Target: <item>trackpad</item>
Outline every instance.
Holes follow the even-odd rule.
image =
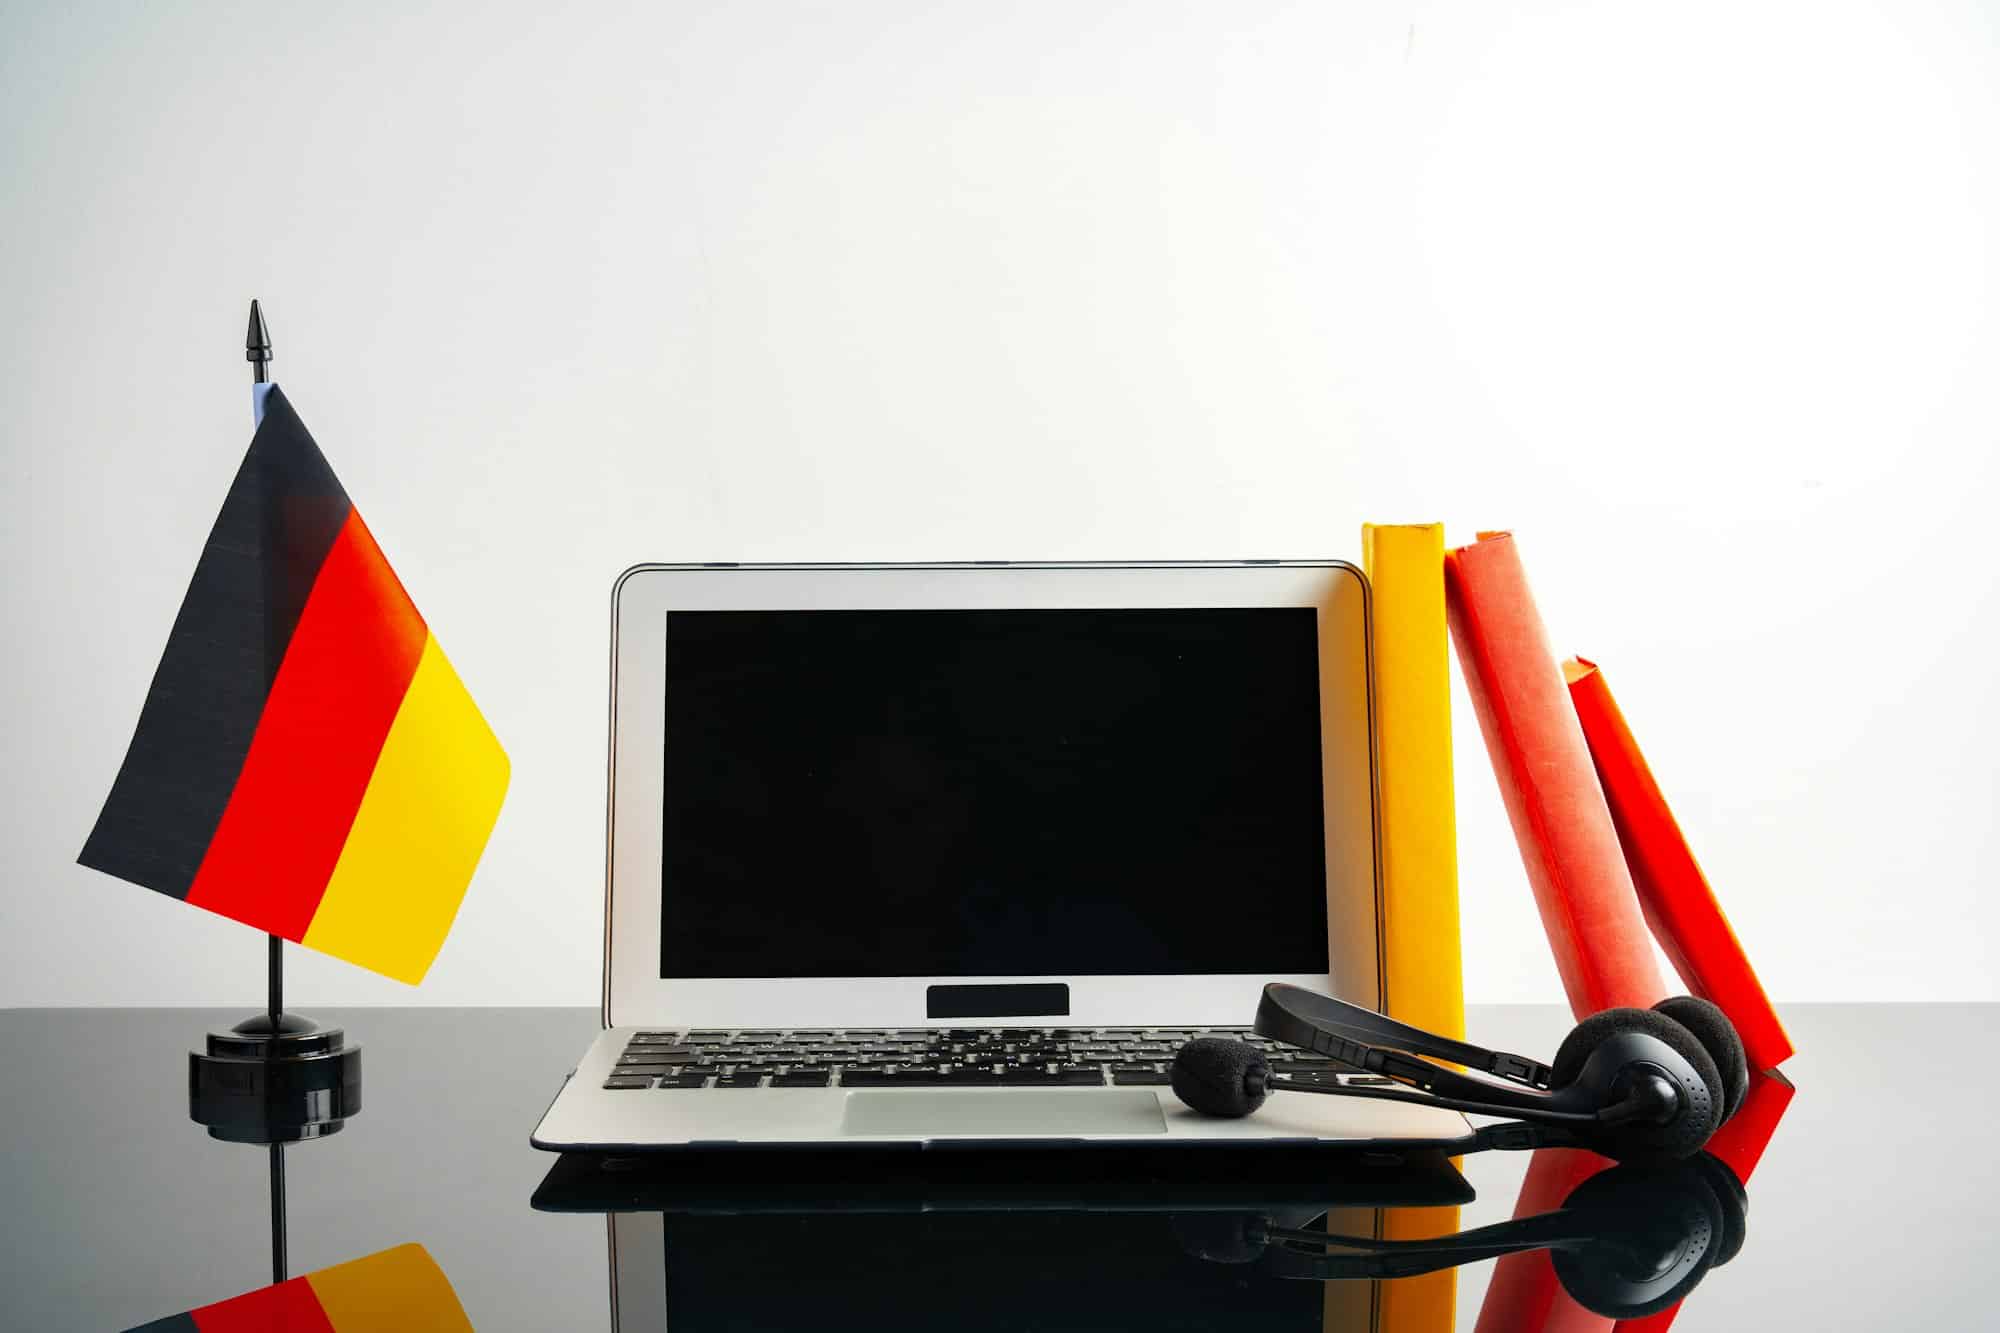
[[[852,1135],[934,1138],[963,1135],[994,1137],[1105,1134],[1132,1135],[1165,1133],[1166,1125],[1158,1099],[1152,1092],[1139,1089],[1075,1092],[1020,1090],[958,1090],[857,1091],[847,1095],[841,1132]]]

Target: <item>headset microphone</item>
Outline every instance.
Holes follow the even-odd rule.
[[[1392,1086],[1302,1085],[1274,1081],[1268,1058],[1248,1043],[1220,1037],[1198,1037],[1182,1047],[1172,1066],[1171,1087],[1185,1104],[1203,1114],[1232,1118],[1251,1114],[1274,1089],[1407,1102],[1514,1120],[1479,1132],[1475,1147],[1581,1146],[1620,1161],[1673,1161],[1698,1153],[1725,1117],[1739,1106],[1749,1078],[1741,1041],[1718,1008],[1694,997],[1676,997],[1653,1010],[1613,1009],[1584,1020],[1563,1043],[1552,1066],[1430,1034],[1353,1005],[1280,982],[1264,988],[1255,1031],[1393,1081]],[[1432,1059],[1461,1063],[1478,1074],[1447,1069]]]

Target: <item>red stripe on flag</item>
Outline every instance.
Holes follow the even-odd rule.
[[[356,511],[350,513],[315,581],[263,709],[245,763],[188,895],[189,902],[295,941],[303,936],[338,859],[383,743],[419,660],[428,630]]]
[[[199,1333],[334,1333],[334,1328],[304,1276],[189,1312]]]

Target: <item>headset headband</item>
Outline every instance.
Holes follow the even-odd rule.
[[[1471,1100],[1502,1101],[1532,1108],[1545,1104],[1553,1075],[1548,1066],[1515,1054],[1494,1051],[1431,1034],[1363,1008],[1292,985],[1276,982],[1265,985],[1253,1027],[1258,1034],[1323,1054],[1366,1071],[1406,1080],[1429,1091]],[[1414,1056],[1426,1055],[1471,1067],[1518,1086],[1519,1090],[1455,1073]]]

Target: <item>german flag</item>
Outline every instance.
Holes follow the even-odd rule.
[[[79,860],[88,866],[412,984],[421,980],[442,945],[500,809],[510,773],[506,756],[303,424],[281,392],[270,389],[261,421],[217,518],[162,654],[123,765]]]
[[[421,1245],[410,1243],[134,1328],[128,1333],[406,1333],[410,1330],[469,1331],[473,1328],[446,1276]]]

